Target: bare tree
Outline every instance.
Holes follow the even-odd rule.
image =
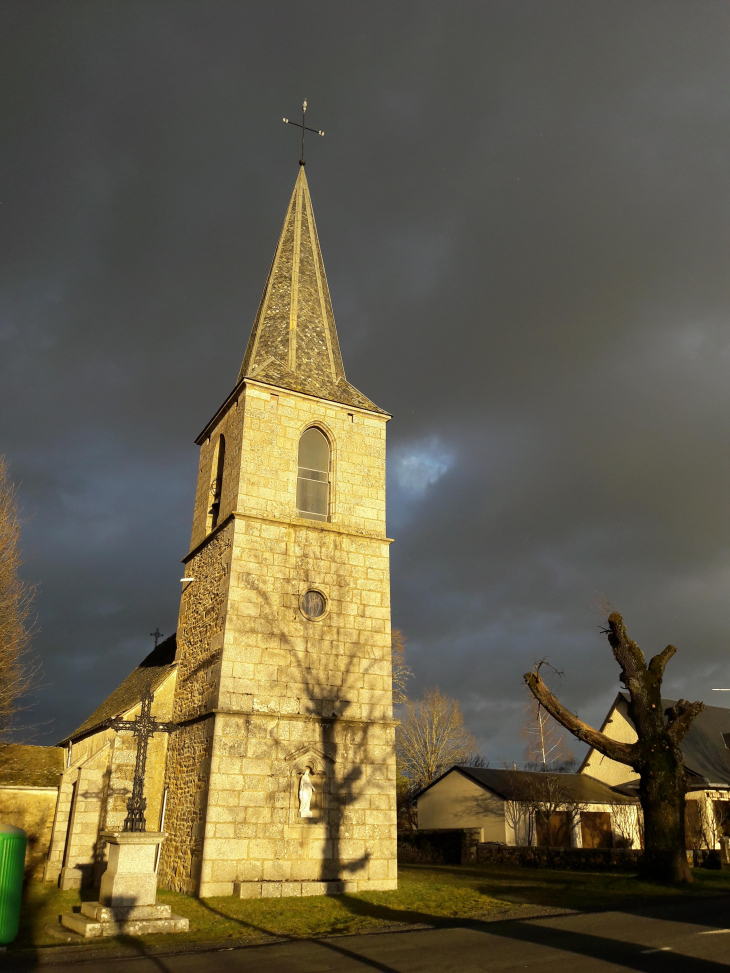
[[[615,834],[617,847],[628,848],[641,847],[642,839],[641,809],[638,805],[632,803],[628,804],[616,804],[612,806],[611,811],[612,826]]]
[[[539,841],[556,831],[564,831],[562,837],[567,839],[567,844],[572,845],[572,833],[580,826],[580,814],[589,807],[578,795],[572,778],[560,773],[531,772],[515,774],[513,796],[504,805],[505,819],[513,830],[516,845],[551,844],[550,840]],[[556,822],[556,815],[560,816]]]
[[[397,760],[396,792],[397,826],[399,831],[410,831],[417,830],[417,796],[418,790],[413,784],[402,772]]]
[[[718,847],[719,841],[724,832],[724,826],[726,819],[726,812],[722,802],[713,800],[701,794],[701,797],[686,801],[685,823],[687,844],[688,848],[713,850]]]
[[[565,741],[565,736],[560,726],[536,698],[532,697],[526,709],[525,719],[520,734],[526,741],[524,753],[526,769],[547,771],[551,769],[562,769],[574,762],[575,758]]]
[[[407,687],[408,681],[412,676],[412,671],[405,661],[405,648],[406,638],[400,629],[394,628],[391,634],[391,649],[393,705],[405,704],[407,700]]]
[[[609,758],[634,768],[640,776],[640,800],[644,812],[645,848],[642,858],[642,870],[648,876],[662,880],[689,882],[693,881],[685,853],[685,770],[680,745],[693,720],[705,706],[702,702],[691,703],[683,699],[663,714],[661,700],[661,685],[666,664],[677,650],[671,644],[647,663],[640,647],[628,637],[621,615],[617,612],[611,612],[606,633],[614,655],[621,668],[621,681],[630,693],[629,714],[639,739],[633,744],[618,742],[589,726],[563,706],[545,685],[538,666],[524,677],[535,697],[550,714],[576,737]]]
[[[20,699],[29,690],[35,671],[27,656],[30,639],[31,607],[34,590],[18,576],[21,563],[20,544],[20,521],[17,502],[17,490],[10,480],[6,460],[0,455],[0,746],[7,743],[18,711]]]
[[[396,733],[396,749],[401,771],[417,789],[425,787],[455,764],[464,764],[477,754],[476,740],[464,725],[459,702],[443,695],[437,688],[426,692],[420,701],[407,701],[403,720]]]
[[[481,753],[475,752],[465,761],[465,765],[474,768],[489,768],[490,764],[490,760]]]
[[[520,800],[512,799],[504,802],[505,821],[513,832],[516,846],[532,846],[535,842],[535,819],[528,804]]]
[[[541,773],[525,780],[524,802],[534,820],[535,831],[539,842],[540,836],[551,833],[554,816],[561,815],[561,826],[565,828],[567,843],[572,846],[572,832],[579,826],[581,811],[586,810],[588,806],[579,799],[569,783],[558,774],[552,773]]]

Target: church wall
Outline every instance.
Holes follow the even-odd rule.
[[[60,876],[60,887],[65,890],[78,888],[92,884],[97,876],[102,844],[98,835],[104,824],[104,810],[110,775],[111,742],[107,740],[101,748],[96,750],[80,766],[70,767],[62,776],[72,783],[72,798],[69,810],[69,823],[67,833],[61,837],[63,842],[63,865]],[[100,738],[106,734],[96,734]]]
[[[65,770],[60,779],[56,806],[53,818],[48,856],[44,872],[44,880],[54,882],[58,881],[64,862],[64,857],[75,789],[75,784],[77,773],[76,768]]]
[[[240,515],[235,518],[235,537],[221,673],[219,706],[227,711],[284,713],[355,719],[390,719],[392,715],[388,565],[388,540],[339,533],[321,526],[263,522]],[[310,621],[300,611],[300,597],[313,585],[327,597],[327,610],[322,620]]]
[[[127,801],[132,792],[138,742],[131,731],[118,732],[110,731],[113,735],[112,748],[110,759],[110,783],[107,790],[103,829],[113,831],[122,829],[127,813]],[[154,831],[159,829],[164,788],[166,757],[169,735],[165,733],[157,733],[150,738],[148,744],[144,791],[147,804],[146,811],[147,830]],[[154,692],[151,716],[158,721],[172,720],[172,714],[176,674],[174,670]],[[141,703],[123,715],[125,720],[134,720],[141,711]],[[106,845],[103,850],[103,859],[106,863]]]
[[[211,486],[214,476],[213,468],[217,442],[221,434],[225,437],[226,446],[223,476],[223,487],[218,521],[219,525],[235,508],[238,492],[238,484],[241,466],[241,436],[245,406],[245,392],[241,392],[237,401],[233,401],[201,446],[191,542],[191,550],[198,546],[206,537],[207,516],[211,502]]]

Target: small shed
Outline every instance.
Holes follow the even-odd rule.
[[[635,797],[583,774],[560,774],[481,768],[459,765],[452,768],[422,791],[417,798],[419,830],[474,828],[482,830],[484,841],[510,845],[541,845],[563,847],[640,847]]]
[[[0,822],[24,829],[28,836],[26,859],[26,869],[34,876],[41,875],[48,851],[61,774],[63,770],[64,752],[61,748],[14,744],[0,746]]]

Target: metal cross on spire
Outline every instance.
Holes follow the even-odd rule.
[[[143,793],[147,754],[149,738],[155,733],[164,732],[171,733],[178,729],[178,725],[171,722],[158,722],[152,719],[150,711],[154,697],[149,684],[141,698],[141,713],[133,720],[126,720],[119,718],[113,718],[106,721],[105,725],[116,730],[131,730],[137,739],[137,750],[132,795],[127,801],[127,816],[124,821],[123,832],[146,832],[146,800]]]
[[[305,115],[307,108],[307,102],[305,98],[302,108],[302,121],[301,125],[291,121],[287,118],[283,118],[284,123],[291,124],[302,129],[302,147],[301,152],[300,165],[305,166],[305,154],[304,150],[305,142],[305,132],[309,131],[320,136],[324,136],[324,132],[320,130],[316,130],[305,125]]]
[[[163,633],[161,633],[158,625],[155,631],[149,634],[155,639],[155,648],[157,647],[159,640],[163,637]]]

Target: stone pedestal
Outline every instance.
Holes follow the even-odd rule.
[[[156,850],[165,837],[165,833],[149,832],[108,832],[101,835],[109,847],[108,866],[101,881],[99,902],[82,903],[81,913],[67,913],[62,915],[61,920],[64,926],[87,937],[178,932],[188,931],[188,920],[172,914],[169,906],[156,904],[157,876],[154,869]]]

